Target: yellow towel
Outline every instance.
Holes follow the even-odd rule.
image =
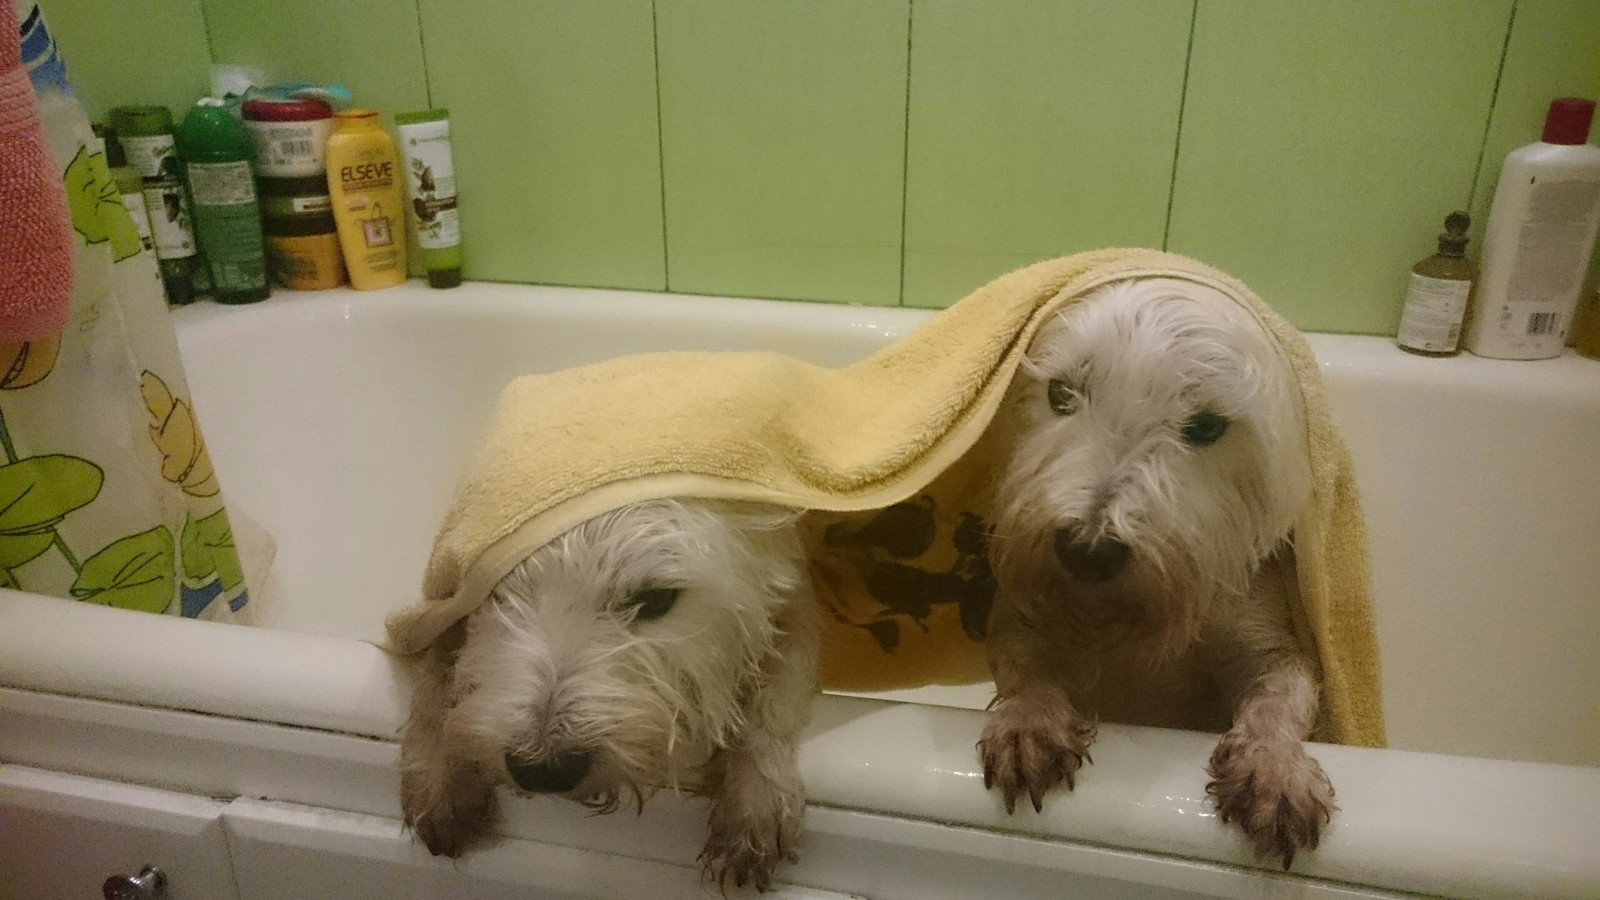
[[[665,353],[638,355],[516,380],[507,386],[440,530],[424,579],[424,600],[388,617],[388,648],[400,653],[417,652],[482,602],[499,579],[535,548],[591,517],[632,502],[672,496],[750,500],[810,510],[804,530],[821,599],[832,615],[822,663],[824,686],[863,689],[920,683],[976,681],[987,677],[979,641],[987,608],[980,528],[989,478],[981,440],[1034,333],[1048,314],[1113,281],[1144,277],[1184,278],[1219,289],[1255,313],[1281,346],[1302,386],[1316,488],[1295,530],[1306,643],[1323,665],[1324,707],[1319,736],[1342,743],[1381,746],[1383,733],[1377,650],[1370,607],[1364,524],[1347,451],[1333,428],[1316,363],[1302,336],[1239,282],[1196,261],[1153,250],[1117,248],[1039,263],[997,279],[939,314],[913,333],[856,364],[832,370],[769,353]]]

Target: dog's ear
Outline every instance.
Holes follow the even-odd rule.
[[[427,648],[405,659],[404,664],[412,690],[409,720],[405,730],[413,732],[438,729],[448,711],[459,699],[453,683],[453,674],[459,654],[466,641],[467,623],[464,617],[449,627]]]
[[[449,696],[451,706],[457,698],[453,689],[453,675],[460,652],[466,642],[467,630],[467,617],[462,617],[446,629],[426,651],[426,659],[420,668],[425,677],[438,680],[439,688]]]

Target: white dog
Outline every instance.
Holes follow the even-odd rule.
[[[1149,279],[1108,285],[1046,323],[1036,336],[995,428],[1009,455],[998,489],[991,556],[999,587],[988,641],[998,694],[979,746],[987,785],[1000,787],[1008,812],[1025,791],[1038,811],[1044,792],[1062,780],[1071,790],[1076,770],[1088,760],[1095,719],[1225,732],[1210,760],[1210,792],[1224,821],[1238,821],[1260,855],[1278,854],[1287,869],[1297,849],[1313,849],[1334,807],[1329,780],[1301,745],[1317,716],[1319,670],[1293,637],[1290,608],[1295,588],[1291,527],[1310,494],[1311,476],[1297,385],[1285,359],[1250,312],[1213,289],[1181,280]]]
[[[603,813],[617,809],[625,792],[640,806],[659,787],[696,789],[710,795],[710,831],[701,858],[707,876],[767,888],[776,865],[794,857],[801,843],[805,796],[796,767],[796,746],[814,690],[819,623],[792,511],[751,504],[664,499],[636,504],[594,518],[538,549],[500,582],[489,601],[446,633],[417,664],[411,715],[402,735],[402,802],[407,823],[434,854],[459,855],[497,820],[497,786],[567,797]]]

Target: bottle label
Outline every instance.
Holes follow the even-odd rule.
[[[1517,247],[1506,295],[1511,301],[1525,303],[1565,303],[1581,291],[1594,241],[1596,223],[1600,221],[1600,182],[1571,179],[1541,179],[1531,187],[1525,218],[1517,234]]]
[[[170,134],[145,136],[121,136],[119,140],[123,148],[127,163],[132,168],[144,179],[178,176],[178,161],[176,155],[174,137]]]
[[[146,203],[142,190],[121,194],[122,202],[129,213],[140,239],[143,251],[154,251],[154,242]]]
[[[164,178],[146,184],[142,191],[158,259],[164,260],[188,258],[196,255],[196,249],[188,202],[181,183],[175,178]]]
[[[1458,347],[1462,323],[1472,282],[1429,277],[1412,272],[1396,341],[1402,346],[1430,352],[1455,352]]]
[[[266,266],[262,228],[250,166],[244,160],[224,163],[191,163],[187,166],[194,205],[195,230],[218,293],[230,293],[258,290],[266,286]]]
[[[190,163],[187,168],[193,202],[198,207],[210,206],[256,204],[256,193],[249,163],[244,161],[221,163]]]
[[[411,211],[419,246],[425,249],[434,250],[454,247],[460,243],[460,234],[457,196],[447,122],[439,122],[401,128],[406,160],[406,178],[412,206]]]
[[[251,205],[222,206],[196,206],[195,210],[196,224],[216,291],[226,293],[257,290],[266,285],[266,267],[263,236],[258,216]]]
[[[298,290],[319,290],[337,287],[346,280],[343,258],[337,236],[331,233],[323,235],[269,237],[267,241],[270,266],[275,280],[285,287]]]
[[[325,169],[325,147],[332,128],[332,119],[295,122],[273,122],[246,120],[244,124],[257,149],[256,165],[259,175],[266,177],[303,177],[321,174]]]

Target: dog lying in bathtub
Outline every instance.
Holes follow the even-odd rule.
[[[1046,790],[1072,779],[1087,755],[1095,717],[1227,731],[1211,761],[1217,804],[1264,851],[1285,857],[1314,846],[1332,810],[1332,788],[1300,744],[1317,713],[1319,661],[1293,640],[1287,619],[1295,557],[1286,540],[1313,481],[1284,368],[1265,335],[1232,300],[1191,281],[1113,280],[1044,320],[1012,384],[993,389],[1000,412],[968,418],[997,457],[990,554],[999,585],[988,650],[999,694],[980,746],[987,782],[1000,788],[1008,810],[1024,792],[1040,807]],[[566,797],[605,812],[667,786],[703,791],[712,799],[703,866],[713,879],[763,887],[800,846],[805,798],[793,757],[816,680],[820,616],[797,523],[800,491],[790,490],[779,505],[675,497],[611,506],[488,566],[481,559],[517,522],[492,517],[476,536],[440,531],[423,606],[389,629],[414,656],[415,698],[402,738],[402,800],[407,823],[435,854],[460,855],[494,824],[499,788]],[[754,361],[745,383],[798,383],[845,396],[845,413],[891,418],[906,411],[867,403],[811,369]],[[569,422],[539,420],[544,404],[523,402],[528,412],[498,430],[502,448],[565,438]],[[503,483],[465,478],[453,513],[507,503]],[[670,428],[661,393],[642,392],[595,421],[650,415],[655,427]],[[1055,296],[1074,257],[1008,275],[995,285],[1050,276],[1039,290]],[[976,295],[928,324],[970,329]],[[720,422],[745,399],[732,392],[703,404]],[[655,441],[670,465],[698,430]],[[1220,682],[1237,715],[1203,715]],[[604,368],[579,372],[539,394],[606,377]],[[860,426],[829,408],[810,420]],[[477,570],[502,574],[464,588]],[[829,448],[807,444],[808,461]]]

